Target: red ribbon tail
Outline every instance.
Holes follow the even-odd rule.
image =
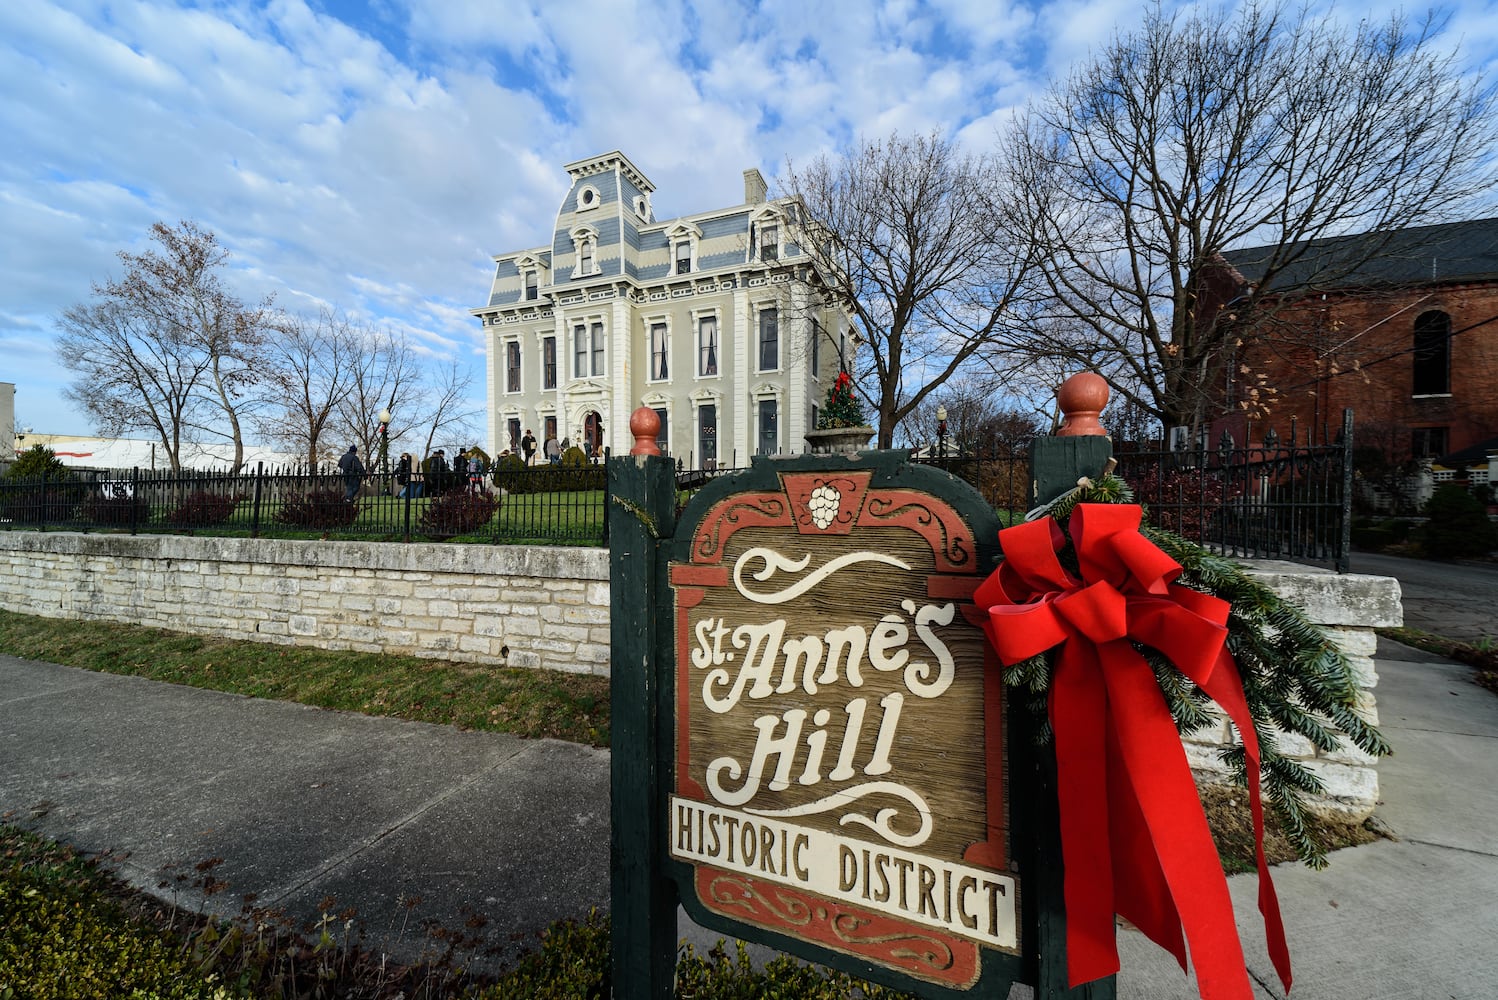
[[[1153,941],[1172,954],[1185,972],[1188,968],[1186,943],[1181,928],[1181,919],[1175,905],[1139,805],[1137,793],[1122,762],[1122,754],[1115,727],[1110,723],[1108,730],[1108,750],[1110,761],[1118,761],[1108,790],[1117,912]]]
[[[1250,1000],[1253,996],[1225,877],[1175,725],[1153,673],[1143,659],[1125,642],[1115,642],[1102,651],[1102,668],[1124,766],[1127,770],[1171,896],[1180,915],[1202,1000]]]
[[[1283,920],[1264,849],[1264,820],[1260,777],[1261,757],[1257,737],[1238,670],[1230,653],[1224,649],[1219,655],[1211,674],[1201,688],[1226,712],[1237,728],[1245,748],[1245,768],[1250,805],[1255,834],[1256,859],[1259,881],[1258,906],[1265,923],[1267,951],[1286,992],[1290,991],[1292,980],[1291,964]]]
[[[1066,916],[1066,942],[1069,983],[1073,987],[1116,973],[1120,966],[1116,945],[1113,870],[1110,850],[1105,739],[1107,706],[1105,691],[1092,650],[1071,642],[1061,649],[1053,678],[1050,705],[1056,757]]]

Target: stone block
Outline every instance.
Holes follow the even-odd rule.
[[[508,666],[525,669],[538,669],[543,665],[540,655],[532,651],[512,649],[506,662]]]
[[[294,615],[289,618],[287,623],[289,632],[295,636],[314,636],[318,634],[318,622],[316,618],[304,615]]]
[[[486,615],[480,615],[474,617],[473,626],[474,633],[479,636],[498,638],[503,638],[505,634],[505,621],[502,617]]]

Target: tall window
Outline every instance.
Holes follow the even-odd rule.
[[[519,418],[509,418],[507,427],[509,440],[509,448],[512,453],[520,451],[521,427],[521,423]]]
[[[778,259],[778,245],[779,241],[778,224],[761,224],[760,231],[760,259],[764,261],[773,261]]]
[[[700,458],[700,467],[704,469],[716,468],[717,453],[716,449],[717,433],[716,404],[701,404],[698,409],[698,447]]]
[[[772,399],[759,400],[758,407],[758,453],[764,455],[776,454],[778,448],[778,412],[777,401]]]
[[[1451,323],[1449,315],[1440,311],[1430,311],[1418,316],[1414,326],[1412,395],[1437,395],[1450,393],[1450,351]]]
[[[698,355],[699,359],[698,374],[702,376],[718,375],[718,336],[717,317],[700,317],[698,328]]]
[[[554,416],[545,416],[543,423],[543,443],[548,440],[557,438],[557,418]]]
[[[663,454],[669,454],[669,426],[667,409],[657,406],[654,411],[660,421],[660,428],[656,438],[657,446]]]
[[[557,385],[557,361],[556,340],[555,336],[547,336],[542,340],[543,389],[555,389]]]
[[[691,270],[691,242],[684,239],[675,244],[675,274],[689,274]]]
[[[602,322],[594,322],[590,325],[580,324],[574,325],[574,377],[597,377],[604,374],[604,347],[603,326]]]
[[[651,323],[650,332],[650,349],[651,353],[650,376],[651,380],[666,380],[669,374],[668,358],[667,325],[663,322]]]
[[[525,280],[525,289],[524,296],[526,301],[533,301],[538,299],[538,294],[539,282],[538,271],[531,270],[526,273]]]
[[[820,377],[820,345],[823,332],[819,322],[813,318],[812,324],[811,353],[810,366],[813,377]]]
[[[521,353],[519,341],[510,341],[506,343],[507,368],[506,391],[512,393],[521,391]]]
[[[759,315],[758,346],[759,371],[771,371],[778,368],[778,318],[777,311],[773,306],[760,310]]]
[[[594,250],[592,240],[586,238],[580,243],[578,254],[578,273],[583,276],[594,272]]]

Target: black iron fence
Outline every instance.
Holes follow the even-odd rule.
[[[606,478],[603,464],[549,465],[499,470],[472,477],[466,472],[427,472],[408,477],[377,473],[350,479],[337,470],[259,467],[239,473],[155,470],[68,470],[53,477],[0,480],[0,528],[19,529],[179,533],[200,533],[229,536],[352,539],[395,541],[440,540],[483,543],[602,544],[606,542]]]
[[[607,545],[607,486],[603,464],[503,467],[472,480],[466,473],[424,473],[402,482],[392,474],[367,475],[353,484],[336,470],[256,469],[237,474],[197,472],[70,470],[59,479],[0,481],[0,528],[94,530],[405,541],[446,540],[483,543]],[[1345,412],[1342,435],[1332,444],[1301,442],[1293,423],[1286,439],[1269,430],[1260,445],[1240,445],[1226,435],[1211,446],[1166,450],[1117,445],[1118,471],[1148,508],[1151,522],[1223,554],[1248,558],[1287,558],[1347,569],[1351,522],[1351,411]],[[980,492],[1007,525],[1022,520],[1033,503],[1026,449],[996,447],[915,458],[966,480]],[[677,484],[681,502],[712,479],[739,471],[730,467],[694,470],[678,465]]]
[[[1205,441],[1193,448],[1176,449],[1142,448],[1123,443],[1116,444],[1117,474],[1131,486],[1137,500],[1146,506],[1151,524],[1186,537],[1217,553],[1243,558],[1281,558],[1326,564],[1341,572],[1347,571],[1350,545],[1352,482],[1352,413],[1345,411],[1342,432],[1332,444],[1313,444],[1299,440],[1299,430],[1292,421],[1287,438],[1269,429],[1260,444],[1239,443],[1226,433],[1209,447]],[[997,448],[990,451],[966,450],[961,454],[916,459],[944,469],[976,486],[1007,525],[1023,518],[1032,504],[1027,454],[1023,449]]]

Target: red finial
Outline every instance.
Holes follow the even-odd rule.
[[[630,451],[630,455],[661,455],[657,440],[661,425],[660,417],[653,408],[642,405],[632,412],[629,422],[629,428],[636,441]]]
[[[1109,397],[1109,388],[1105,379],[1093,372],[1080,372],[1068,378],[1057,391],[1057,399],[1063,414],[1061,426],[1054,432],[1055,436],[1106,436],[1107,432],[1098,418]]]

